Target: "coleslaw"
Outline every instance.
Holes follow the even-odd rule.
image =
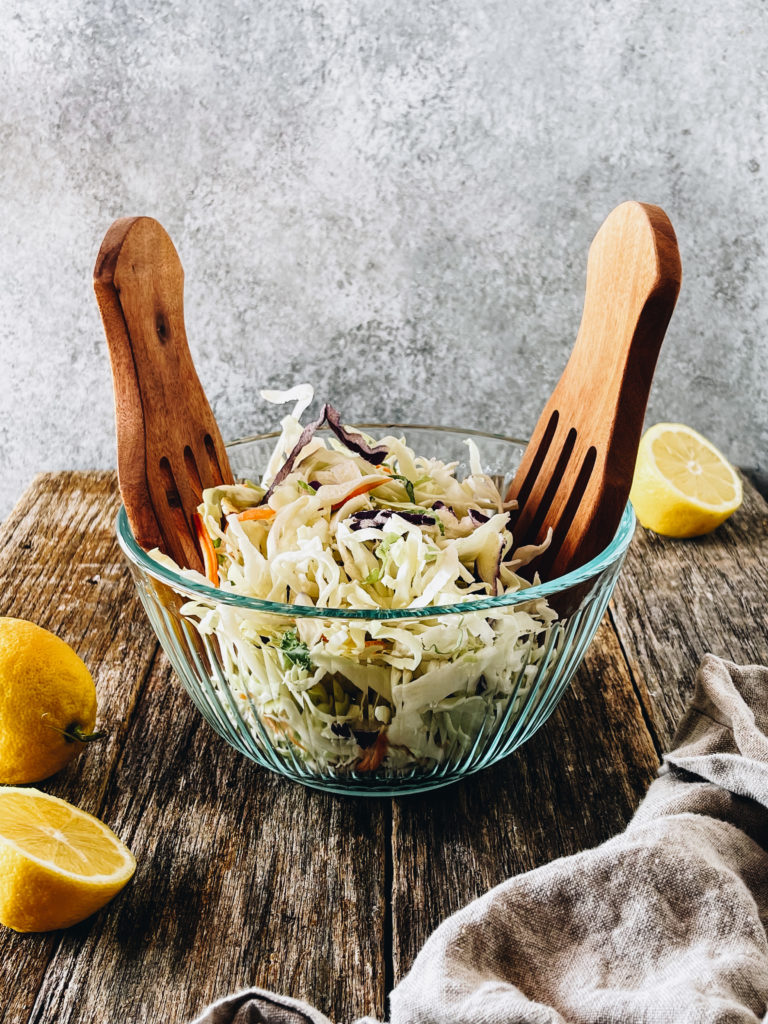
[[[558,616],[543,598],[482,611],[461,610],[469,600],[521,591],[532,585],[517,573],[550,543],[515,548],[508,518],[514,504],[504,500],[494,479],[483,470],[477,445],[467,439],[470,474],[458,480],[456,464],[413,452],[403,437],[386,436],[376,440],[346,428],[333,408],[325,405],[318,419],[302,426],[301,418],[314,397],[309,384],[281,392],[261,392],[267,402],[296,404],[281,422],[281,433],[261,479],[205,490],[195,523],[209,585],[245,596],[317,610],[317,614],[289,617],[199,598],[187,601],[180,610],[207,642],[215,642],[225,678],[211,680],[216,689],[227,688],[238,709],[232,716],[287,757],[321,773],[400,771],[459,759],[502,715],[522,707]],[[370,618],[322,617],[325,608],[370,610]],[[151,554],[191,579],[201,580],[200,572],[178,568],[167,555],[155,550]],[[398,619],[397,612],[423,608],[424,616]],[[428,609],[439,606],[444,610],[431,616]]]

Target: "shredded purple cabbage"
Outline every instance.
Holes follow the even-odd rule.
[[[259,503],[261,505],[265,504],[271,496],[277,486],[282,483],[290,473],[301,452],[311,439],[318,428],[322,425],[326,418],[328,406],[324,405],[318,418],[305,426],[296,444],[279,470],[265,494]]]
[[[350,516],[348,522],[351,530],[359,530],[369,527],[384,529],[388,521],[395,515],[414,525],[423,526],[436,526],[435,516],[426,514],[388,509],[372,509],[359,511]]]
[[[325,418],[330,428],[347,448],[356,454],[364,458],[373,465],[380,465],[386,458],[389,453],[385,446],[370,447],[361,435],[348,430],[341,425],[339,413],[330,405],[325,405]]]
[[[468,510],[471,519],[475,525],[481,525],[489,521],[490,517],[472,508]]]
[[[331,406],[325,403],[318,418],[305,426],[296,444],[279,470],[259,504],[263,505],[268,501],[277,486],[283,482],[290,473],[301,452],[324,422],[327,422],[332,431],[349,450],[364,458],[373,465],[380,465],[386,458],[389,453],[385,446],[370,447],[360,435],[344,428],[340,422],[339,413]],[[320,485],[310,483],[316,489]]]

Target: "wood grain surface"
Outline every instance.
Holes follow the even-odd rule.
[[[768,664],[768,504],[745,479],[743,506],[714,533],[704,537],[672,541],[638,528],[610,607],[611,620],[617,632],[650,729],[659,748],[667,748],[693,686],[695,667],[708,652],[740,664]]]
[[[408,968],[427,935],[445,916],[506,877],[594,844],[623,828],[647,788],[689,695],[698,661],[709,650],[738,662],[767,662],[768,505],[747,483],[743,508],[712,536],[692,541],[667,541],[638,529],[609,611],[572,686],[544,727],[517,754],[447,790],[389,801],[339,798],[304,789],[264,772],[229,748],[201,718],[175,678],[144,616],[113,534],[118,497],[113,473],[68,473],[39,476],[8,519],[0,537],[0,613],[28,618],[58,633],[78,651],[94,673],[99,699],[99,724],[109,729],[108,739],[40,787],[99,815],[131,846],[139,870],[124,891],[100,913],[72,929],[43,935],[22,935],[0,928],[0,1023],[11,1024],[184,1023],[214,999],[242,986],[260,985],[309,1000],[339,1023],[367,1013],[384,1018],[387,991]]]

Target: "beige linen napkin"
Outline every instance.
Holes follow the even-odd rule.
[[[391,994],[391,1024],[743,1024],[768,1021],[768,763],[768,667],[737,667],[708,654],[699,670],[694,696],[657,778],[625,832],[600,846],[509,879],[446,920],[429,938],[408,974]],[[331,1024],[326,1017],[304,1003],[255,989],[229,998],[207,1009],[193,1024]],[[376,1024],[370,1017],[357,1024]]]

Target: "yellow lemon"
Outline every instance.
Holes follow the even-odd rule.
[[[663,535],[678,538],[696,536],[711,532],[738,508],[742,501],[742,486],[738,473],[717,449],[699,433],[682,424],[661,423],[649,428],[640,443],[630,498],[638,519],[643,526]]]
[[[33,788],[0,787],[0,923],[21,932],[47,931],[75,924],[100,909],[123,888],[135,871],[136,863],[130,851],[103,822],[70,804]]]
[[[93,680],[85,664],[65,642],[50,632],[26,620],[4,617],[0,621],[0,783],[16,784],[39,781],[55,773],[83,749],[85,742],[103,735],[93,733],[96,716],[96,694]]]

